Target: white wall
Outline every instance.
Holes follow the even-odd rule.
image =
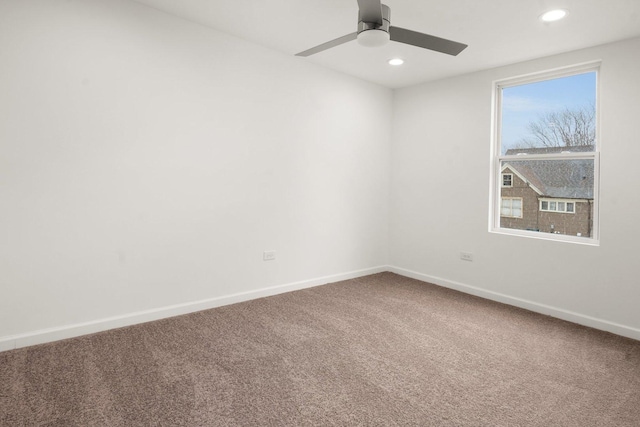
[[[390,263],[398,272],[495,299],[640,339],[640,285],[637,244],[640,240],[640,199],[638,167],[640,156],[639,131],[640,101],[640,39],[631,40],[407,88],[395,92],[390,213]],[[596,247],[488,233],[490,142],[492,82],[499,79],[600,59],[602,63],[600,76],[601,150],[600,246]],[[473,252],[474,262],[460,261],[459,251]]]
[[[389,90],[309,64],[302,59],[274,52],[126,0],[34,0],[26,1],[0,1],[0,344],[10,348],[15,338],[107,318],[294,283],[384,266],[387,260],[389,168],[392,94]],[[263,262],[262,250],[277,250],[277,261]]]
[[[367,273],[389,263],[394,271],[640,338],[639,292],[635,244],[640,238],[636,215],[640,208],[636,159],[640,154],[637,133],[640,66],[634,53],[640,51],[638,39],[398,90],[390,91],[242,41],[125,0],[56,0],[0,1],[0,350],[149,318],[206,306],[192,305],[162,312],[163,308],[200,301],[230,301],[277,291],[268,287],[296,288],[334,278]],[[591,247],[488,233],[490,101],[493,80],[602,58],[601,246]],[[262,262],[262,250],[277,250],[277,261]],[[474,263],[459,261],[459,251],[474,252]]]

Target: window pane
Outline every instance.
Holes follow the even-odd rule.
[[[509,214],[502,209],[504,217],[500,218],[500,227],[527,230],[536,230],[576,236],[591,237],[593,233],[594,164],[594,159],[556,159],[552,160],[524,160],[502,161],[501,169],[507,168],[525,179],[527,186],[522,188],[501,188],[501,197],[513,197]],[[565,212],[575,213],[570,216]],[[574,199],[574,203],[566,201]]]
[[[521,154],[545,154],[550,153],[595,151],[596,139],[596,71],[510,87],[502,88],[501,151],[502,155]]]
[[[522,216],[522,199],[513,199],[513,216],[521,218]]]
[[[501,206],[502,204],[501,211],[501,215],[506,216],[510,215],[510,210],[511,212],[510,205],[511,201],[508,199],[502,199]]]
[[[597,94],[598,64],[592,65],[580,65],[562,70],[554,77],[553,71],[541,73],[537,81],[531,76],[503,80],[496,83],[497,108],[494,125],[499,125],[494,139],[497,183],[492,189],[494,199],[492,212],[494,216],[492,228],[525,230],[590,238],[597,237],[597,197],[594,193],[595,170],[598,162],[596,98]],[[507,208],[500,205],[502,216],[493,211],[498,206],[498,197],[516,200]],[[507,181],[505,173],[517,178],[518,185],[514,186],[513,178]],[[573,240],[560,237],[556,240]]]

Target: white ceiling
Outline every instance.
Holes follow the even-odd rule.
[[[391,88],[398,88],[446,77],[624,39],[640,36],[640,0],[385,0],[391,10],[391,24],[468,44],[468,48],[455,57],[393,42],[381,48],[364,48],[354,41],[306,58],[298,57],[299,61],[308,61]],[[357,31],[357,0],[134,0],[152,7],[282,52],[291,55],[339,37]],[[548,25],[537,19],[541,13],[552,8],[564,8],[570,11],[568,18]],[[406,62],[402,67],[390,67],[386,61],[393,57],[402,57]]]

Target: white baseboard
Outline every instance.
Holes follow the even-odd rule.
[[[453,281],[393,266],[389,266],[388,271],[404,276],[441,286],[502,303],[526,309],[538,313],[547,315],[574,323],[609,332],[630,338],[640,340],[640,329],[635,328],[601,319],[596,318],[578,313],[547,305],[495,292]]]
[[[195,312],[254,299],[312,287],[328,283],[351,279],[381,272],[388,271],[386,265],[372,268],[343,273],[292,283],[198,301],[175,305],[87,322],[60,327],[45,329],[18,335],[0,337],[0,352],[90,334],[127,326]]]
[[[0,352],[104,331],[199,311],[250,300],[313,287],[328,283],[351,279],[381,272],[388,271],[401,275],[502,303],[518,307],[564,320],[634,339],[640,340],[640,329],[635,328],[550,306],[495,292],[453,281],[393,266],[379,266],[377,267],[333,275],[214,298],[175,305],[82,323],[40,330],[18,335],[0,337]]]

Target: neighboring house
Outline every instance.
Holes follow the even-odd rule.
[[[593,201],[594,165],[592,160],[572,159],[568,160],[522,160],[505,162],[501,169],[501,227],[591,237],[593,223]],[[507,151],[507,155],[539,154],[566,151],[593,151],[592,145],[583,147],[564,147],[521,149],[512,149]]]

